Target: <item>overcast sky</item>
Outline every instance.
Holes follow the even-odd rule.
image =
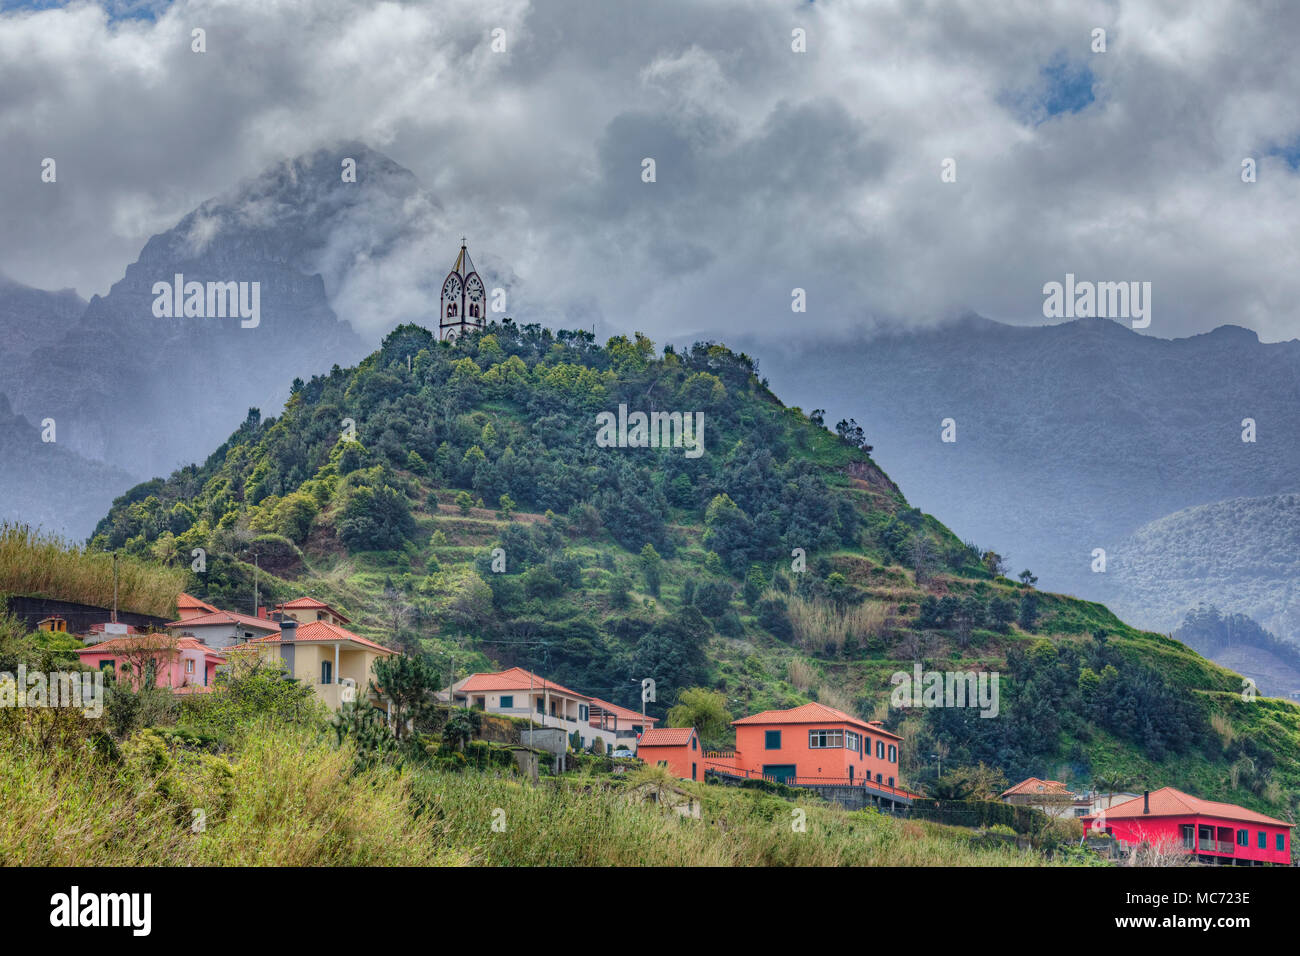
[[[508,264],[524,283],[535,309],[600,318],[602,335],[637,328],[664,340],[703,331],[839,330],[934,322],[969,309],[1008,323],[1043,324],[1043,284],[1065,278],[1152,282],[1152,334],[1173,337],[1241,323],[1269,341],[1300,337],[1300,56],[1300,4],[1197,2],[759,2],[755,0],[453,0],[402,4],[339,0],[188,0],[178,3],[0,3],[0,273],[34,286],[104,294],[152,234],[274,161],[343,139],[359,138],[413,171],[456,225],[433,272],[446,272],[463,231],[475,252]],[[44,156],[58,160],[58,190],[38,181]],[[207,53],[191,53],[192,28],[206,29]],[[792,288],[806,289],[807,313],[791,313]],[[1242,183],[1243,158],[1256,159],[1258,182]],[[1106,53],[1092,53],[1093,29],[1106,29]],[[657,182],[642,183],[643,158],[655,159]],[[945,158],[956,160],[956,183],[940,181]],[[794,29],[806,30],[806,54],[791,50]],[[504,29],[505,53],[491,51],[494,29]]]

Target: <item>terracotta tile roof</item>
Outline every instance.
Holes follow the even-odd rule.
[[[595,697],[590,698],[593,709],[598,708],[621,720],[635,721],[652,727],[658,719],[647,715],[643,717],[642,713]],[[591,722],[595,726],[599,725],[598,717],[594,713]]]
[[[276,605],[275,610],[327,610],[346,623],[351,623],[348,618],[336,609],[326,603],[310,597],[301,597],[285,603]]]
[[[694,728],[650,728],[644,731],[638,739],[638,747],[675,746],[686,746],[694,734]]]
[[[876,722],[867,722],[817,702],[811,702],[795,708],[784,710],[772,710],[738,719],[732,722],[733,726],[779,724],[809,724],[846,723],[881,736],[898,740],[903,738],[886,730]]]
[[[187,593],[183,592],[179,594],[176,602],[178,610],[189,609],[196,609],[203,610],[210,613],[215,613],[218,609],[211,605],[198,599]]]
[[[304,642],[351,642],[389,654],[398,653],[391,649],[355,634],[339,626],[323,621],[317,621],[299,625],[291,629],[293,636],[289,639],[289,643]],[[285,632],[277,630],[277,633],[254,639],[236,646],[239,650],[252,645],[260,645],[270,643],[281,643]]]
[[[1140,797],[1116,805],[1104,811],[1105,819],[1139,818],[1145,816],[1209,816],[1289,827],[1294,825],[1236,805],[1206,800],[1189,795],[1171,787],[1165,787],[1150,793],[1150,813],[1144,814],[1144,798]]]
[[[280,626],[277,622],[235,612],[217,610],[211,613],[199,615],[188,619],[170,622],[164,626],[168,628],[178,628],[194,626],[203,626],[219,624],[237,624],[242,626],[255,628],[264,631],[278,632]]]
[[[100,653],[109,652],[114,653],[128,651],[151,646],[148,642],[143,642],[137,637],[118,637],[81,648],[74,652],[78,654]],[[162,651],[171,649],[202,650],[206,656],[224,663],[226,659],[214,649],[193,638],[183,637],[175,640],[174,645],[168,635],[158,635],[168,640],[158,642],[155,649]]]
[[[1053,780],[1044,780],[1034,777],[1029,777],[1003,792],[1000,796],[1050,794],[1069,795],[1070,791],[1062,782]]]
[[[501,690],[528,690],[531,686],[533,690],[549,689],[585,700],[593,699],[580,693],[531,673],[519,666],[499,672],[471,674],[456,690],[457,694]]]

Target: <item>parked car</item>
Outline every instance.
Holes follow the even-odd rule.
[[[631,758],[635,756],[632,750],[623,748],[612,751],[611,756],[617,758]]]

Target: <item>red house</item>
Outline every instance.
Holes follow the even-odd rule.
[[[1245,865],[1275,864],[1288,865],[1291,861],[1291,824],[1236,805],[1205,800],[1186,794],[1171,787],[1165,787],[1081,819],[1086,829],[1109,832],[1123,847],[1144,844],[1180,847],[1200,862]]]
[[[702,780],[704,775],[704,753],[694,728],[652,728],[644,731],[638,740],[637,757],[648,764],[656,764],[666,767],[673,775],[683,779]]]

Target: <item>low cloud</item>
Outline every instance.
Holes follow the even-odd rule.
[[[1226,7],[1215,2],[955,2],[920,13],[915,5],[779,4],[754,0],[670,0],[651,6],[555,0],[453,0],[436,4],[321,0],[309,9],[289,0],[186,0],[173,4],[80,5],[0,14],[0,209],[0,272],[31,285],[103,294],[152,234],[272,163],[347,139],[362,140],[411,170],[431,196],[427,235],[410,235],[366,269],[367,230],[380,235],[389,210],[355,211],[350,232],[318,252],[336,311],[373,337],[396,318],[419,315],[426,286],[438,284],[465,233],[476,255],[515,272],[511,311],[522,318],[563,316],[605,334],[637,328],[663,339],[742,329],[758,339],[902,323],[931,323],[970,310],[1010,323],[1042,324],[1042,284],[1064,278],[1151,281],[1154,335],[1186,335],[1231,322],[1255,328],[1265,340],[1295,338],[1300,181],[1292,147],[1300,138],[1300,66],[1289,39],[1300,33],[1300,8]],[[58,160],[58,184],[39,183],[42,158]],[[806,289],[808,313],[790,313],[792,288]],[[1258,182],[1241,182],[1243,158],[1257,160]],[[207,53],[191,52],[192,29],[206,29]],[[806,30],[808,53],[791,52],[794,28]],[[956,160],[957,182],[939,181],[944,158]],[[1105,54],[1089,48],[1096,27],[1108,31]],[[655,159],[656,183],[641,181],[643,158]],[[491,50],[499,28],[507,50]]]

